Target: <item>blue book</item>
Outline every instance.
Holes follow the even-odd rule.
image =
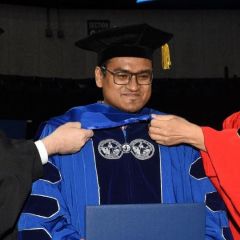
[[[89,206],[86,207],[86,240],[205,240],[205,204],[128,204],[126,205],[111,205]]]

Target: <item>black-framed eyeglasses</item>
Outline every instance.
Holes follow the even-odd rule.
[[[149,85],[152,83],[153,75],[152,71],[146,71],[135,73],[133,73],[125,71],[118,71],[114,72],[110,70],[105,67],[101,67],[102,71],[105,72],[110,72],[108,73],[112,74],[114,83],[118,85],[128,85],[133,76],[137,77],[136,78],[136,81],[138,85]]]

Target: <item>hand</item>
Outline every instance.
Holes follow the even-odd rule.
[[[43,139],[42,140],[47,150],[48,154],[48,155],[57,154],[55,153],[63,154],[74,153],[80,150],[83,145],[93,136],[93,131],[91,130],[82,129],[80,123],[78,122],[69,122],[59,127],[53,132],[48,136]]]
[[[186,120],[186,119],[173,115],[157,115],[153,114],[152,117],[149,128],[149,136],[159,144],[170,146],[168,145],[174,145],[182,143],[186,143],[194,146],[201,150],[205,150],[204,138],[201,127]]]

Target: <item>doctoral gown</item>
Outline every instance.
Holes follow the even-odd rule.
[[[216,190],[205,174],[200,153],[195,149],[186,145],[181,145],[170,147],[158,145],[148,137],[148,124],[152,113],[164,114],[147,108],[136,114],[125,113],[104,104],[97,103],[89,105],[72,108],[63,115],[51,119],[42,126],[40,133],[40,138],[49,134],[58,126],[69,121],[80,121],[83,128],[94,129],[94,135],[78,153],[67,155],[56,155],[52,156],[49,163],[44,167],[44,176],[33,185],[32,192],[23,210],[19,223],[19,239],[58,240],[78,240],[85,237],[85,209],[87,205],[111,204],[118,203],[122,204],[129,203],[149,203],[153,202],[164,203],[197,203],[206,202],[206,228],[205,239],[232,239],[228,224],[228,219],[225,211],[225,207]]]

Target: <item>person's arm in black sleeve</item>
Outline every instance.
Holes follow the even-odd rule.
[[[11,140],[7,138],[0,132],[0,240],[11,231],[12,231],[25,201],[31,189],[32,182],[42,176],[42,164],[46,163],[48,159],[48,156],[56,153],[63,154],[78,152],[85,143],[93,134],[92,130],[82,129],[80,123],[69,122],[59,127],[51,134],[40,141],[35,142],[24,140]]]
[[[42,173],[42,165],[40,157],[37,149],[33,141],[24,141],[10,140],[1,135],[0,138],[0,220],[0,239],[2,239],[3,234],[10,230],[14,227],[16,220],[27,197],[30,191],[31,187],[32,181],[40,177]]]

